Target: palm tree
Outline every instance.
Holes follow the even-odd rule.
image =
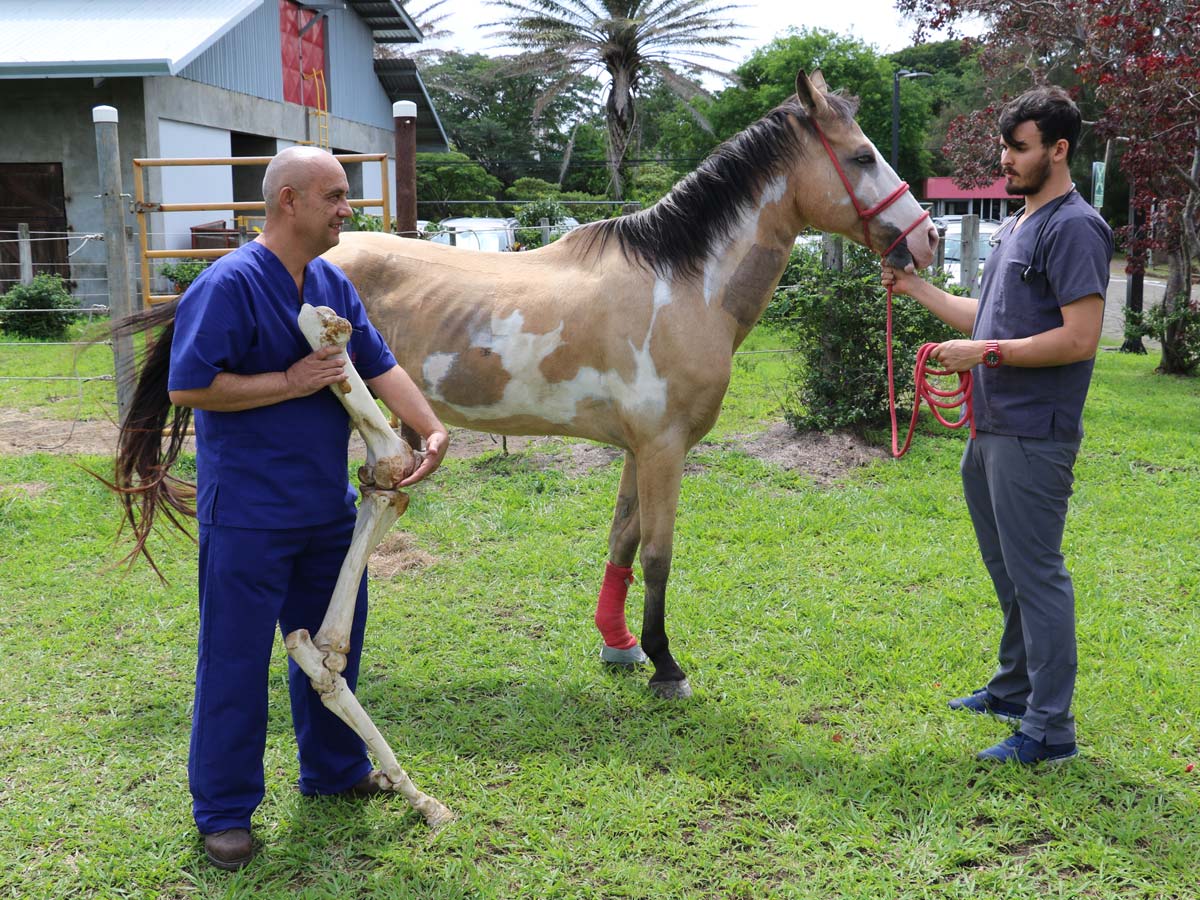
[[[608,164],[614,198],[623,198],[622,163],[637,123],[636,101],[642,81],[651,75],[659,78],[685,102],[706,92],[697,79],[707,74],[733,80],[732,76],[697,61],[721,59],[708,48],[727,46],[738,40],[737,23],[721,17],[740,6],[713,0],[491,0],[511,14],[506,21],[491,23],[501,29],[496,36],[525,52],[517,59],[513,70],[550,72],[558,76],[541,100],[542,105],[589,70],[603,69],[609,77],[606,105]],[[689,103],[688,108],[706,125]]]

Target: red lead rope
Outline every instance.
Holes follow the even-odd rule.
[[[931,368],[928,363],[931,351],[939,345],[926,342],[918,351],[914,371],[914,405],[907,436],[902,448],[898,447],[898,431],[893,366],[892,339],[893,335],[892,312],[893,289],[889,287],[887,292],[886,353],[893,458],[899,458],[907,452],[913,438],[922,400],[926,402],[937,421],[944,426],[956,429],[969,424],[971,437],[975,437],[972,390],[972,376],[970,371],[955,373],[949,370]],[[951,390],[940,389],[931,381],[931,377],[942,377],[958,374],[958,388]],[[941,410],[948,410],[962,408],[962,412],[958,421],[950,421],[942,415]]]

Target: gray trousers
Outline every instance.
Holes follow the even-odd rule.
[[[1027,707],[1020,731],[1033,738],[1053,745],[1075,741],[1075,724],[1071,709],[1077,666],[1073,585],[1060,551],[1079,444],[980,432],[968,442],[960,465],[965,496],[985,565],[993,581],[1003,616],[998,668],[987,687],[996,698]]]

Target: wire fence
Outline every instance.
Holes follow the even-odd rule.
[[[78,306],[67,311],[85,320],[84,335],[92,331],[96,321],[110,315],[106,258],[103,252],[103,234],[29,230],[26,236],[15,231],[0,229],[0,294],[22,281],[22,276],[46,274],[58,275]],[[112,348],[111,340],[84,337],[72,340],[11,340],[5,326],[19,316],[65,312],[59,308],[7,309],[0,302],[0,382],[43,382],[50,384],[73,382],[81,386],[93,382],[114,382],[116,376],[112,370],[93,374],[80,374],[75,368],[78,353],[90,347]],[[491,233],[511,236],[516,226],[514,219],[473,222],[463,235],[440,232],[436,225],[421,235],[448,243],[467,244],[464,238]],[[72,348],[77,352],[61,359],[61,365],[70,370],[37,375],[23,374],[35,367],[16,357],[23,351],[38,352],[36,348]],[[187,231],[160,231],[148,235],[154,245],[166,247],[190,241],[192,234]],[[153,277],[169,285],[170,281],[161,271],[172,260],[155,258],[151,271]],[[795,353],[788,349],[772,350],[738,350],[735,356],[744,356]],[[98,245],[100,249],[99,259],[86,258]],[[785,290],[791,286],[781,285],[775,291]]]
[[[0,295],[43,274],[59,277],[74,306],[58,307],[6,308],[9,304],[0,296],[0,381],[12,385],[6,391],[15,391],[24,402],[42,405],[59,399],[56,386],[74,384],[82,395],[84,384],[115,381],[115,366],[108,339],[89,339],[99,321],[110,316],[106,253],[103,234],[48,230],[4,228],[0,230]],[[19,319],[50,314],[67,315],[65,324],[83,325],[69,328],[66,339],[39,340],[31,337],[13,339],[30,331],[13,325]],[[79,371],[80,352],[95,346],[99,351],[86,362],[86,371]],[[43,394],[31,393],[20,385],[41,382],[49,386]]]

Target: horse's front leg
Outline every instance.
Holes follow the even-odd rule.
[[[595,613],[595,623],[603,638],[601,658],[604,662],[619,665],[636,665],[646,662],[647,658],[627,626],[625,609],[628,590],[633,582],[632,566],[640,537],[640,523],[637,488],[637,467],[635,457],[627,450],[609,537],[609,557]]]
[[[665,699],[687,699],[692,693],[685,674],[671,655],[665,627],[665,595],[671,564],[674,528],[686,448],[679,442],[662,441],[646,449],[637,456],[637,481],[640,517],[641,559],[645,584],[644,613],[642,627],[642,647],[656,668],[649,684],[654,693]]]

